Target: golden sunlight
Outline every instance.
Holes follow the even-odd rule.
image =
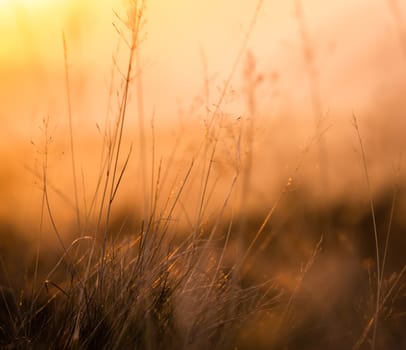
[[[78,348],[194,349],[215,348],[308,350],[313,349],[406,349],[406,215],[406,181],[404,152],[406,147],[406,0],[273,0],[0,0],[0,348]]]
[[[61,31],[73,32],[76,26],[77,18],[80,18],[81,12],[85,6],[81,5],[76,1],[61,0],[57,1],[49,0],[38,0],[34,1],[26,0],[0,0],[0,35],[1,39],[0,52],[0,62],[8,62],[14,66],[20,62],[25,62],[31,65],[42,56],[41,61],[45,62],[50,60],[54,54],[53,50],[61,39]]]
[[[57,2],[50,0],[0,0],[0,6],[5,7],[9,6],[10,7],[15,7],[34,8],[42,8],[46,7],[53,6],[59,2]],[[65,1],[59,1],[60,4],[62,2],[67,2]]]

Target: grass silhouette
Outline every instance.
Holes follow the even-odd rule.
[[[131,0],[124,15],[116,13],[120,46],[114,54],[105,125],[98,128],[102,141],[98,164],[92,194],[88,196],[77,158],[81,149],[77,144],[69,66],[69,44],[64,36],[63,43],[70,162],[69,179],[73,193],[62,193],[52,183],[50,160],[54,140],[51,116],[43,119],[41,141],[36,146],[41,159],[39,179],[42,196],[38,242],[49,226],[58,243],[56,247],[33,244],[6,222],[0,226],[0,346],[9,349],[205,349],[344,349],[396,349],[406,345],[402,327],[405,317],[406,298],[405,281],[406,267],[403,256],[405,222],[400,213],[404,192],[399,161],[396,187],[375,195],[360,124],[354,115],[353,126],[358,143],[368,201],[329,201],[299,188],[300,173],[314,147],[318,149],[320,167],[328,165],[322,160],[330,127],[323,116],[309,35],[300,1],[296,2],[301,37],[308,71],[316,123],[313,131],[274,197],[265,206],[251,212],[247,200],[256,194],[251,178],[255,175],[255,134],[258,127],[257,88],[262,76],[255,70],[255,57],[246,50],[264,1],[256,2],[253,16],[215,104],[207,107],[205,118],[189,152],[183,154],[180,142],[186,132],[181,131],[166,162],[161,155],[157,141],[160,137],[155,116],[151,116],[149,129],[144,109],[141,50],[147,5],[143,0]],[[233,78],[246,55],[244,74],[248,117],[231,118],[223,111]],[[73,208],[72,227],[65,227],[58,221],[58,212],[53,203],[55,196],[63,197],[64,204]],[[129,107],[134,91],[136,97],[138,134],[137,144],[129,142],[126,133],[129,118],[133,117]],[[126,182],[138,181],[141,192],[133,203],[122,205]],[[206,76],[204,102],[209,105],[209,80]],[[124,67],[117,58],[123,44],[126,58]],[[135,157],[138,161],[137,177],[130,170]],[[117,112],[111,113],[114,97],[117,102]],[[176,155],[182,159],[182,165],[177,169]],[[327,176],[327,169],[321,169],[322,177]],[[323,187],[324,178],[317,183]]]

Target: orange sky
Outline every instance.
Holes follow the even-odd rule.
[[[81,126],[88,125],[95,130],[95,124],[104,120],[113,56],[119,37],[111,24],[119,22],[114,13],[123,14],[124,0],[0,0],[0,119],[2,124],[0,140],[28,140],[37,131],[43,117],[50,114],[61,131],[67,124],[67,114],[62,35],[66,35],[72,94],[72,105],[75,122]],[[402,51],[401,33],[405,33],[406,4],[400,5],[396,16],[389,5],[395,0],[346,0],[340,1],[302,0],[304,15],[314,54],[314,61],[319,81],[319,91],[323,111],[335,119],[349,119],[353,111],[361,116],[370,109],[398,107],[397,103],[403,100],[406,84],[406,50]],[[203,54],[206,60],[208,77],[210,81],[210,104],[216,103],[220,90],[228,76],[254,12],[256,1],[210,0],[173,0],[169,1],[147,1],[146,23],[143,31],[144,39],[141,50],[146,115],[151,116],[155,112],[155,118],[162,123],[178,115],[179,107],[187,111],[203,93],[204,75]],[[295,11],[295,0],[283,1],[265,0],[247,47],[255,57],[258,71],[264,76],[258,94],[258,108],[266,120],[287,115],[312,120],[310,91],[298,21]],[[244,56],[233,78],[231,87],[234,91],[224,108],[236,115],[245,114],[242,76]],[[122,58],[126,56],[126,49],[121,47]]]
[[[83,113],[100,111],[100,96],[107,94],[112,52],[118,39],[111,24],[115,20],[113,8],[120,12],[125,1],[36,0],[0,0],[0,90],[9,118],[24,121],[42,113],[59,113],[64,100],[63,75],[62,31],[66,32],[73,85],[78,92],[76,102]],[[206,57],[215,100],[216,90],[228,76],[255,7],[254,1],[199,0],[148,1],[145,41],[142,48],[145,91],[148,114],[154,109],[165,117],[175,114],[180,104],[186,107],[192,103],[193,97],[200,94],[204,78],[203,72],[202,51]],[[315,53],[315,57],[325,109],[341,111],[362,108],[376,94],[387,93],[388,89],[398,90],[406,75],[406,67],[399,40],[396,22],[387,4],[392,0],[327,1],[319,0],[302,1]],[[308,108],[309,90],[293,1],[265,1],[248,46],[257,59],[258,68],[266,77],[262,105],[282,110],[291,109],[294,104],[300,104],[300,110]],[[241,90],[241,67],[232,83],[236,91]],[[274,74],[278,76],[277,87],[272,87]],[[19,100],[24,100],[24,106],[17,106]]]
[[[14,156],[3,157],[3,153],[23,149],[21,153],[32,151],[31,141],[41,137],[39,129],[43,117],[49,115],[56,130],[55,137],[66,133],[67,119],[62,33],[66,35],[72,94],[72,107],[76,133],[88,137],[88,125],[98,138],[95,125],[104,121],[112,63],[112,55],[119,40],[111,22],[118,22],[113,9],[122,15],[124,0],[0,0],[0,156],[3,164]],[[406,5],[402,5],[395,16],[388,4],[394,0],[344,0],[340,1],[302,0],[304,14],[314,53],[314,62],[318,75],[322,110],[332,119],[336,133],[332,132],[330,137],[337,145],[341,145],[338,135],[342,129],[350,129],[349,121],[353,112],[357,114],[367,130],[384,130],[390,141],[403,139],[404,121],[406,82],[406,52],[402,50],[401,33],[406,33]],[[146,115],[151,116],[155,110],[155,120],[161,124],[177,118],[179,107],[187,111],[196,102],[195,97],[202,97],[205,76],[202,57],[204,52],[210,83],[210,104],[216,103],[222,86],[230,71],[254,11],[256,1],[240,0],[152,0],[147,2],[146,24],[143,30],[144,36],[141,52]],[[280,117],[313,122],[309,85],[294,0],[265,0],[247,47],[255,57],[258,71],[264,76],[257,96],[258,109],[263,119],[271,121]],[[230,85],[235,92],[223,107],[237,117],[245,113],[242,75],[245,54]],[[380,122],[367,122],[374,112]],[[17,160],[19,172],[28,161]],[[307,135],[297,123],[295,132]],[[122,47],[121,53],[124,58],[127,51]],[[28,174],[32,191],[32,174]],[[276,135],[283,142],[285,135]],[[398,152],[398,143],[392,146]]]

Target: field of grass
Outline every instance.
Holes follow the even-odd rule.
[[[398,143],[389,138],[405,125],[401,121],[385,134],[380,127],[367,129],[368,122],[382,119],[373,115],[366,121],[355,114],[348,116],[348,136],[335,139],[340,133],[323,108],[314,65],[311,43],[300,1],[296,2],[299,28],[308,75],[314,123],[309,127],[299,121],[279,119],[270,123],[258,106],[258,89],[263,77],[256,69],[255,55],[246,48],[264,1],[258,1],[250,25],[214,103],[209,103],[209,80],[205,81],[206,90],[186,117],[171,126],[162,126],[158,115],[147,115],[143,107],[143,84],[139,57],[142,47],[146,10],[144,1],[132,0],[123,16],[117,15],[116,29],[123,48],[114,55],[109,100],[105,102],[107,116],[97,126],[96,136],[83,135],[72,108],[73,95],[69,59],[69,46],[64,36],[64,79],[67,110],[66,132],[57,133],[53,116],[44,117],[38,133],[31,138],[36,160],[26,167],[37,188],[36,198],[23,197],[31,204],[34,219],[23,225],[16,209],[2,202],[4,215],[0,219],[0,348],[13,349],[397,349],[406,348],[404,325],[406,321],[406,185]],[[226,113],[228,100],[232,97],[232,78],[243,70],[245,111],[238,115]],[[4,180],[0,191],[17,193],[17,186]],[[19,177],[6,167],[3,178]]]

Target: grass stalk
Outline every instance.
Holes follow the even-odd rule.
[[[81,222],[79,202],[78,195],[77,172],[76,171],[76,157],[74,143],[73,117],[72,111],[71,88],[69,70],[68,57],[68,53],[66,39],[64,32],[62,33],[63,47],[64,57],[65,79],[67,105],[69,128],[70,145],[71,155],[72,179],[73,183],[75,204],[76,208],[76,213],[77,223],[79,231],[81,231]]]
[[[363,169],[368,191],[370,209],[372,218],[373,229],[373,233],[375,245],[376,261],[376,271],[377,275],[376,296],[373,333],[372,336],[372,349],[375,350],[376,346],[376,340],[378,328],[381,297],[382,282],[381,271],[381,262],[379,240],[373,196],[372,188],[369,174],[367,161],[364,146],[360,132],[358,122],[354,113],[352,119],[353,126],[355,129],[360,149]]]

